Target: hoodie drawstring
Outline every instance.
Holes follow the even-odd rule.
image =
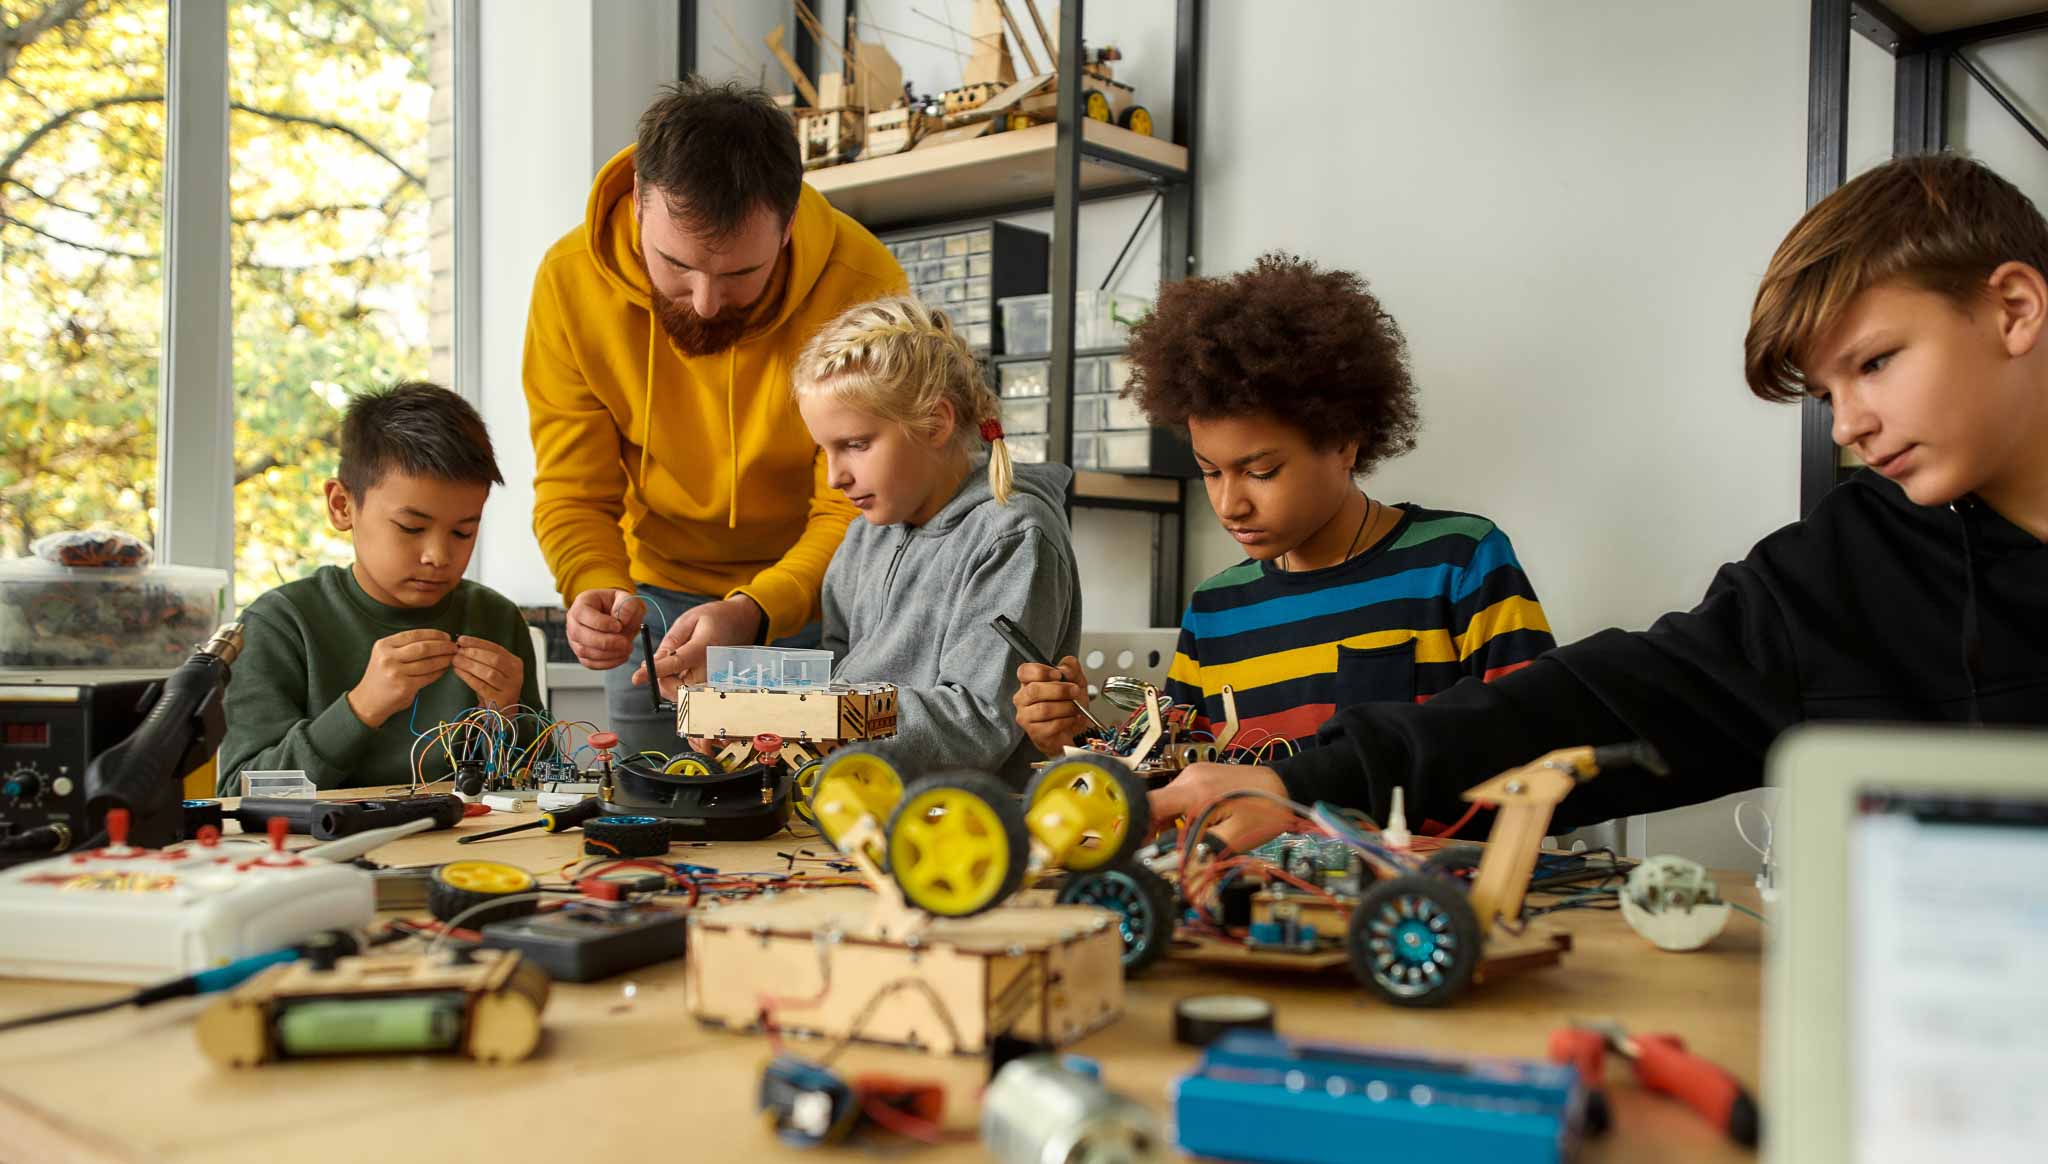
[[[727,406],[728,412],[729,482],[729,500],[728,529],[737,529],[738,468],[735,390],[737,345],[728,349]]]
[[[652,400],[654,388],[657,322],[650,312],[648,350],[646,362],[646,375],[643,402],[643,424],[640,445],[637,487],[644,503],[648,490],[646,477],[647,473],[648,449],[651,442],[652,416]]]
[[[1965,589],[1962,622],[1962,661],[1970,698],[1969,722],[1974,725],[1982,725],[1979,691],[1979,677],[1983,661],[1983,646],[1979,622],[1978,576],[1974,564],[1975,550],[1970,511],[1973,500],[1966,498],[1949,506],[1958,517],[1961,525]]]

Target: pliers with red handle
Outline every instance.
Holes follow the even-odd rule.
[[[1601,1091],[1605,1051],[1610,1049],[1630,1060],[1639,1081],[1648,1089],[1674,1097],[1695,1110],[1740,1145],[1754,1147],[1759,1139],[1760,1115],[1753,1098],[1732,1075],[1718,1065],[1687,1051],[1678,1036],[1666,1034],[1632,1035],[1613,1022],[1578,1023],[1552,1033],[1547,1058],[1576,1068],[1594,1094],[1588,1112],[1590,1131],[1603,1131],[1607,1121],[1606,1099]]]

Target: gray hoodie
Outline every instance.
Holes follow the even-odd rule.
[[[1018,464],[1008,505],[997,504],[988,483],[986,456],[976,458],[956,495],[924,526],[876,526],[856,517],[827,569],[822,589],[823,645],[836,655],[835,678],[846,681],[888,681],[899,687],[898,734],[886,749],[913,774],[963,768],[988,772],[1021,789],[1037,754],[1013,719],[1017,660],[989,623],[998,614],[1007,615],[1056,660],[1076,650],[1081,624],[1081,596],[1063,500],[1072,471],[1061,465]]]

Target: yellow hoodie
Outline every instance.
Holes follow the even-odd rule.
[[[787,286],[780,307],[728,351],[697,358],[679,354],[655,321],[633,204],[633,148],[629,146],[600,169],[582,223],[548,250],[536,277],[525,343],[523,375],[536,458],[534,529],[565,603],[588,588],[631,588],[636,581],[720,598],[745,593],[768,614],[767,638],[786,636],[813,618],[824,572],[855,510],[826,481],[824,454],[813,443],[790,396],[790,371],[802,347],[826,322],[848,306],[905,290],[906,278],[886,247],[807,185],[802,191],[787,252]]]

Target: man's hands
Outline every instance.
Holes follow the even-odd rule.
[[[1057,756],[1090,726],[1077,704],[1085,705],[1089,698],[1087,677],[1075,656],[1065,656],[1056,668],[1029,662],[1020,664],[1016,673],[1021,685],[1013,697],[1017,723],[1043,755]]]
[[[567,635],[573,651],[583,666],[595,670],[609,670],[627,661],[646,611],[646,602],[631,591],[620,589],[591,589],[577,595],[568,609]]]
[[[663,698],[674,698],[678,686],[704,681],[707,648],[728,645],[752,645],[758,641],[766,616],[759,606],[742,594],[727,599],[701,604],[686,611],[669,626],[651,661]],[[646,685],[650,670],[645,662],[631,677],[634,685]]]
[[[411,704],[418,693],[454,666],[460,647],[445,631],[427,628],[401,632],[376,641],[363,677],[346,696],[349,706],[364,725],[375,728]],[[513,702],[517,702],[517,686],[515,682]]]
[[[1217,763],[1200,763],[1187,766],[1171,783],[1148,794],[1152,821],[1160,828],[1181,816],[1191,817],[1209,803],[1228,792],[1244,789],[1262,791],[1285,799],[1287,791],[1278,773],[1269,768]],[[1229,844],[1232,853],[1242,853],[1287,830],[1295,815],[1291,810],[1261,797],[1242,797],[1223,803],[1210,816],[1205,829]]]
[[[461,680],[476,694],[478,705],[506,709],[520,703],[524,677],[524,662],[511,651],[494,642],[472,636],[461,636],[454,641],[457,650],[451,666]]]

